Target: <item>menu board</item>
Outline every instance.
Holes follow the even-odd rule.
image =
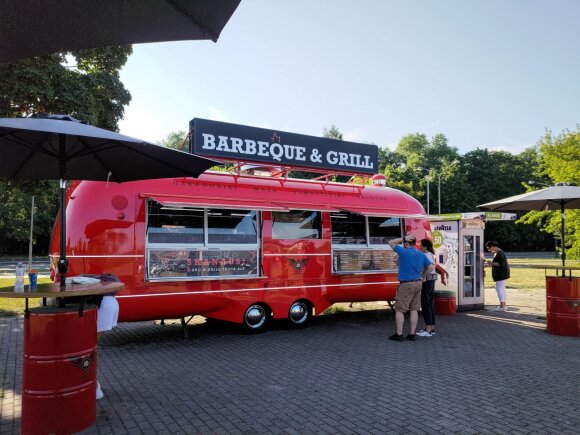
[[[397,269],[397,257],[394,251],[388,250],[364,249],[350,249],[346,250],[335,249],[333,252],[333,272],[338,273],[372,272],[375,271],[393,271]]]
[[[150,249],[148,253],[148,279],[159,280],[166,278],[194,278],[236,276],[258,276],[258,250],[203,250],[199,249],[187,250],[166,250]]]

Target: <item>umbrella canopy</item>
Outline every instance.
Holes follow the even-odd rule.
[[[23,118],[0,118],[0,178],[39,180],[57,179],[68,180],[75,179],[84,180],[125,182],[134,180],[188,176],[196,177],[209,168],[217,164],[215,161],[157,145],[85,124],[70,118],[57,117],[57,119]]]
[[[533,191],[480,205],[478,207],[487,208],[493,210],[503,210],[507,211],[520,210],[560,210],[562,207],[570,209],[576,209],[580,208],[580,186],[568,185],[564,182],[559,184],[542,190]]]
[[[50,115],[45,118],[0,118],[0,178],[39,180],[60,179],[60,250],[59,271],[61,275],[61,286],[64,287],[68,263],[66,259],[66,227],[65,196],[66,188],[64,180],[71,179],[120,182],[145,179],[191,176],[196,177],[217,162],[186,153],[166,148],[85,124],[68,116]]]
[[[216,42],[221,32],[239,4],[240,0],[39,0],[2,1],[3,19],[0,24],[0,63],[6,63],[29,57],[69,51],[78,49],[152,42],[186,40],[211,40]]]
[[[572,183],[560,183],[551,187],[514,196],[481,205],[478,207],[487,208],[493,210],[536,210],[540,211],[555,210],[560,210],[562,221],[561,225],[562,253],[562,264],[565,268],[565,209],[576,209],[580,208],[580,187]]]

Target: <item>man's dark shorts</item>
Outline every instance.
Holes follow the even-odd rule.
[[[395,311],[404,313],[409,310],[416,311],[420,309],[420,299],[421,295],[422,281],[414,281],[410,282],[400,283],[396,295]]]

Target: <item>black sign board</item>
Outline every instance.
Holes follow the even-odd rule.
[[[153,249],[149,250],[148,273],[149,279],[156,280],[171,278],[197,278],[231,276],[258,276],[257,250],[222,250],[210,251],[198,249],[180,250],[182,251]]]
[[[378,172],[378,147],[374,145],[356,143],[259,128],[195,118],[190,121],[190,128],[193,132],[192,141],[190,148],[192,153],[203,156],[248,162],[256,162],[267,163],[271,165],[311,168],[340,171],[353,173],[374,174]]]

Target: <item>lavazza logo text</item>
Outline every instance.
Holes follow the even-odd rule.
[[[434,228],[435,230],[444,231],[451,231],[451,226],[447,225],[439,225]]]
[[[257,156],[272,159],[279,162],[286,161],[292,161],[298,163],[324,163],[346,167],[351,167],[367,169],[374,169],[370,156],[353,153],[342,152],[331,150],[323,154],[316,148],[311,149],[308,155],[306,147],[294,145],[248,139],[224,136],[218,136],[217,141],[214,135],[206,133],[202,133],[203,139],[202,149],[252,156]]]

